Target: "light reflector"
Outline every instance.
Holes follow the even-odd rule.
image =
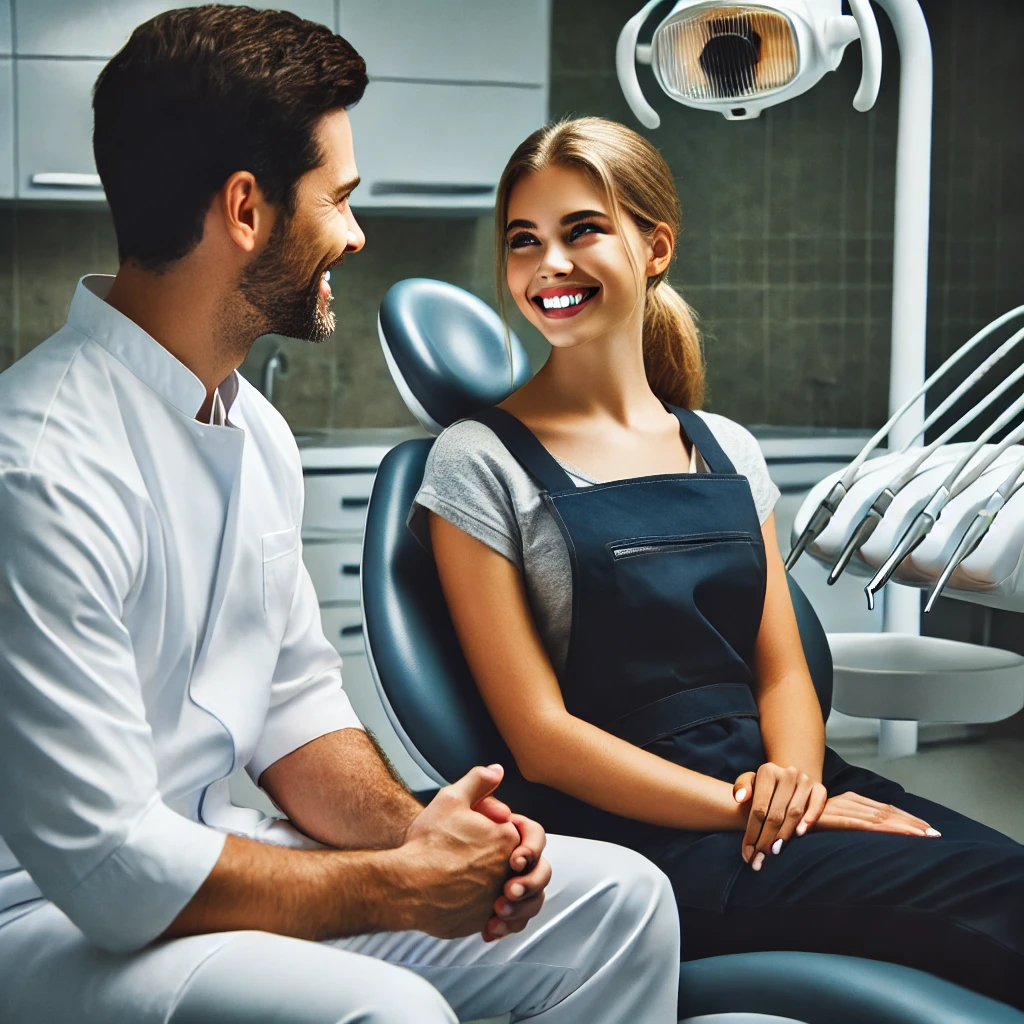
[[[757,97],[784,87],[796,78],[799,68],[799,53],[796,32],[788,17],[781,12],[756,5],[729,5],[710,4],[683,11],[660,26],[653,39],[652,62],[658,82],[668,94],[678,100],[721,102]]]

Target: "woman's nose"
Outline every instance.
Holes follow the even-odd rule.
[[[547,245],[544,249],[538,271],[542,277],[554,277],[567,276],[572,272],[574,265],[561,245],[556,243]]]

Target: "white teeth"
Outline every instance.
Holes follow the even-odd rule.
[[[573,305],[577,305],[583,301],[584,297],[583,293],[577,293],[572,295],[565,295],[548,298],[542,298],[542,304],[544,309],[549,309],[564,308]]]
[[[330,282],[330,270],[329,270],[325,272],[324,277],[324,281],[328,283]]]

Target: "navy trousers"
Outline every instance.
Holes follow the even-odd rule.
[[[870,771],[851,766],[829,750],[823,779],[830,795],[852,791],[915,813],[943,834],[937,839],[858,832],[813,831],[791,840],[779,855],[768,854],[759,873],[741,861],[739,833],[712,833],[648,852],[671,879],[679,907],[684,960],[729,953],[782,949],[836,953],[883,960],[922,969],[1024,1010],[1024,847],[1003,834],[936,803],[905,792],[901,786]],[[1020,799],[1017,780],[1011,780],[1007,799]]]

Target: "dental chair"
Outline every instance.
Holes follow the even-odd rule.
[[[380,464],[369,500],[361,568],[364,633],[369,663],[383,704],[396,731],[412,758],[439,786],[458,778],[475,765],[500,762],[507,773],[498,794],[515,808],[529,807],[531,784],[524,780],[483,704],[461,652],[432,561],[407,528],[405,520],[421,482],[431,440],[408,440],[391,450]],[[679,1019],[691,1024],[1024,1024],[1024,1013],[926,973],[887,963],[837,955],[783,951],[717,956],[680,964]],[[481,300],[454,286],[427,279],[407,279],[390,288],[380,307],[378,326],[385,357],[396,384],[409,409],[432,435],[479,407],[497,404],[530,377],[525,349],[513,334],[507,340],[499,317]],[[790,587],[807,659],[825,718],[831,706],[832,664],[827,639],[809,602],[791,578]],[[554,833],[558,822],[543,822]]]

